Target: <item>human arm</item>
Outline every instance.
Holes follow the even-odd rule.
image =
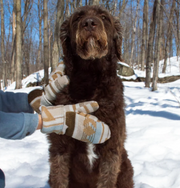
[[[43,125],[43,122],[42,117],[39,113],[38,115],[38,123],[37,130],[41,130]]]
[[[33,114],[34,110],[31,106],[28,101],[28,94],[24,93],[2,92],[4,91],[0,90],[0,137],[10,139],[21,139],[28,135],[30,135],[37,129],[41,129],[42,127],[42,120],[41,115],[35,114]],[[68,80],[66,76],[62,76],[63,74],[64,65],[61,62],[57,68],[54,73],[51,77],[50,84],[46,85],[44,89],[45,95],[44,93],[43,100],[46,100],[55,99],[56,95],[57,90],[58,91],[68,83]],[[50,92],[49,94],[50,89],[48,88],[53,88],[54,93]],[[43,91],[39,90],[42,95]]]
[[[28,100],[28,94],[26,93],[19,93],[7,92],[3,92],[1,89],[0,92],[0,111],[7,112],[18,113],[22,112],[27,113],[32,113],[34,112],[33,108],[29,105]]]
[[[8,139],[21,139],[28,135],[31,135],[37,128],[39,120],[38,115],[39,114],[34,114],[34,112],[33,108],[29,105],[28,100],[28,94],[24,93],[2,92],[4,91],[0,90],[0,137]]]
[[[22,139],[27,136],[33,134],[37,128],[40,121],[38,115],[39,114],[23,113],[9,113],[0,111],[0,137],[7,139]]]

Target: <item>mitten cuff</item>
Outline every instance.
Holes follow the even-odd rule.
[[[39,108],[41,104],[41,98],[43,91],[39,89],[36,89],[32,91],[28,94],[28,101],[32,108],[38,113],[40,113]]]
[[[47,100],[52,101],[54,101],[56,99],[56,95],[67,85],[69,84],[69,80],[67,76],[65,75],[63,76],[57,76],[59,77],[49,83],[45,88],[44,86],[45,95],[47,99]]]
[[[43,123],[43,127],[41,131],[44,133],[51,133],[53,132],[59,134],[64,134],[66,131],[67,127],[64,122],[64,110],[62,105],[58,106],[52,106],[48,107],[42,106],[41,108],[41,112]]]
[[[68,128],[65,134],[72,137],[74,131],[75,123],[75,117],[76,113],[74,112],[66,112],[66,124],[68,127]]]
[[[47,99],[45,94],[43,92],[42,94],[41,101],[41,105],[48,106],[52,106],[52,103]]]

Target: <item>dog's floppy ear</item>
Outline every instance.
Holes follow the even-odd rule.
[[[69,18],[65,20],[62,24],[60,28],[60,38],[63,51],[64,58],[63,56],[64,63],[66,68],[65,67],[65,72],[69,77],[71,73],[71,71],[73,66],[72,65],[71,59],[72,53],[71,47],[70,32],[70,27]]]
[[[67,52],[68,47],[69,43],[69,39],[70,41],[69,36],[69,18],[65,20],[62,24],[60,28],[60,37],[61,43],[63,50],[64,55],[66,56],[68,55]]]
[[[114,37],[115,39],[115,44],[116,52],[117,56],[120,61],[123,61],[122,56],[122,36],[123,30],[122,26],[117,18],[114,18],[115,35]]]

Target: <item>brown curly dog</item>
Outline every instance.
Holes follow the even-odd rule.
[[[50,143],[50,170],[49,183],[52,188],[133,188],[133,169],[127,155],[124,145],[126,137],[126,132],[124,108],[123,87],[121,80],[117,75],[116,70],[118,60],[121,60],[122,28],[118,20],[113,17],[108,11],[98,6],[85,6],[79,8],[72,16],[63,22],[60,32],[60,37],[63,49],[64,57],[64,62],[66,66],[65,73],[70,77],[70,84],[59,94],[55,103],[57,105],[62,104],[64,105],[93,100],[98,102],[100,108],[93,114],[100,120],[109,125],[111,132],[111,138],[104,143],[95,145],[87,143],[81,142],[65,135],[58,135],[54,133],[50,134],[48,138]]]

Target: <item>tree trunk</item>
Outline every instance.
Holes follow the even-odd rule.
[[[139,48],[140,42],[140,35],[141,37],[140,30],[140,23],[138,18],[138,22],[137,33],[137,37],[136,41],[137,39],[136,47],[137,61],[137,67],[139,70],[140,56],[140,52]]]
[[[155,54],[154,63],[153,74],[152,91],[158,90],[157,89],[158,73],[159,69],[159,65],[160,49],[161,40],[162,28],[163,12],[163,7],[162,7],[164,4],[164,0],[161,0],[162,1],[158,0],[157,0],[156,7],[156,20],[157,26],[155,47]],[[160,7],[160,2],[161,4],[161,5]]]
[[[122,5],[120,1],[119,3],[119,16],[118,16],[120,20],[122,15],[122,14],[125,9],[128,2],[127,0],[123,0]]]
[[[71,6],[69,4],[69,0],[66,0],[66,8],[65,15],[65,19],[70,16],[69,6]],[[82,4],[82,1],[81,2]],[[81,6],[82,6],[82,5],[81,4]]]
[[[136,33],[136,27],[137,21],[138,11],[139,7],[138,9],[139,5],[139,0],[137,0],[137,4],[136,13],[134,21],[133,31],[132,38],[132,42],[131,53],[130,62],[130,66],[134,67],[133,66],[133,62],[132,62],[134,50],[135,37]]]
[[[54,39],[52,53],[52,66],[51,71],[53,71],[59,62],[60,48],[59,43],[60,45],[60,35],[59,37],[60,31],[59,33],[60,29],[60,26],[63,20],[64,8],[64,0],[58,0],[57,6],[57,10],[56,21],[55,26]]]
[[[77,0],[76,5],[76,7],[81,7],[82,5],[82,0]]]
[[[37,71],[41,69],[42,67],[41,68],[42,58],[42,7],[41,0],[38,0],[38,12],[39,26],[39,44],[38,51],[37,55],[36,68]]]
[[[180,3],[177,3],[176,13],[177,23],[177,38],[176,42],[177,50],[177,61],[179,61],[179,73],[180,71]]]
[[[147,40],[146,40],[148,33],[147,34],[148,22],[148,0],[144,0],[144,4],[143,15],[143,27],[142,38],[142,42],[141,57],[141,70],[144,71],[145,54],[147,47]]]
[[[11,82],[12,82],[16,79],[16,75],[15,62],[15,52],[16,36],[16,13],[15,6],[15,2],[14,0],[13,9],[13,16],[12,31],[12,45],[11,60]]]
[[[178,56],[180,56],[180,4],[177,3],[177,6],[175,10],[177,25],[176,23],[177,33],[177,38],[176,42],[177,50],[177,62],[178,60]]]
[[[99,5],[99,0],[93,0],[92,4],[95,5]]]
[[[49,51],[48,49],[49,53],[49,67],[51,67],[51,72],[52,70],[52,33],[50,24],[51,24],[49,19],[48,28],[48,34],[49,32],[48,42],[49,46],[48,47]]]
[[[22,40],[21,35],[21,0],[16,0],[16,73],[17,71],[16,78],[16,89],[20,89],[22,86],[21,82],[22,78],[21,67],[21,56],[22,52],[21,47],[22,43],[21,38]]]
[[[47,0],[44,0],[43,4],[43,8],[44,24],[44,78],[45,84],[48,84],[48,74],[49,58],[48,43],[48,15],[47,4]]]
[[[151,65],[153,57],[152,57],[154,37],[155,29],[155,19],[156,5],[155,7],[156,2],[155,0],[153,7],[153,10],[151,20],[149,35],[148,44],[147,54],[146,67],[146,74],[145,83],[145,87],[150,87],[151,71]]]
[[[25,0],[24,4],[25,2],[25,4],[23,8],[24,12],[24,13],[21,19],[22,21],[21,26],[21,30],[22,36],[21,34],[22,40],[21,38],[22,44],[22,58],[21,56],[22,60],[22,76],[23,74],[23,64],[24,64],[26,68],[26,70],[30,68],[26,66],[29,66],[29,60],[25,57],[24,57],[26,52],[25,51],[24,41],[25,39],[25,34],[26,28],[28,27],[28,23],[27,21],[29,12],[30,13],[32,6],[33,1],[27,0]],[[25,58],[26,60],[25,64],[24,63],[23,59],[24,60]]]
[[[167,62],[168,55],[169,43],[171,33],[169,32],[171,32],[171,28],[173,16],[175,8],[175,4],[176,2],[177,1],[173,0],[171,9],[169,18],[168,29],[167,37],[165,51],[164,63],[162,71],[162,73],[165,73],[166,72]]]
[[[3,0],[0,0],[1,16],[1,59],[3,67],[3,77],[2,75],[3,81],[3,87],[7,86],[6,85],[7,80],[6,77],[6,64],[4,54],[5,56],[4,49],[5,51],[4,42],[4,31],[5,33],[4,26],[4,13]]]

